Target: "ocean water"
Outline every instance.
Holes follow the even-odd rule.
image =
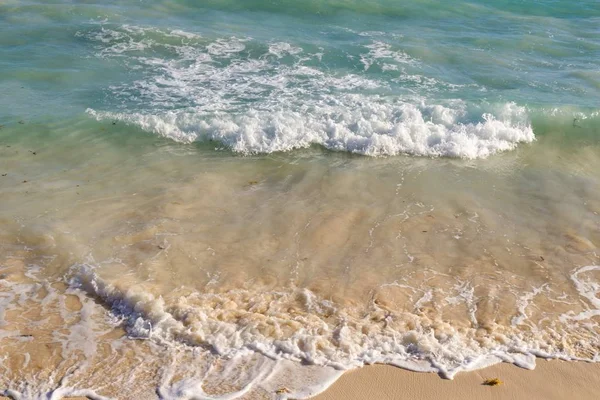
[[[530,370],[538,358],[600,362],[600,6],[596,0],[569,1],[309,0],[3,1],[0,7],[0,393],[16,399],[54,399],[77,395],[97,399],[262,399],[309,398],[323,391],[345,371],[376,362],[452,378],[457,374],[505,361]]]

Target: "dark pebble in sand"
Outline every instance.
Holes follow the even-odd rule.
[[[25,122],[21,120],[17,122],[20,124],[25,124]]]
[[[2,174],[3,177],[8,175],[6,174],[8,173],[6,173]]]
[[[27,183],[29,181],[25,180],[21,183]]]

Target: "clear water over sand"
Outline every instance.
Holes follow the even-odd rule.
[[[346,369],[377,362],[451,376],[503,360],[531,369],[537,357],[599,361],[600,266],[600,155],[598,97],[593,61],[600,48],[593,3],[566,10],[514,9],[509,1],[500,9],[462,3],[465,20],[440,6],[425,19],[413,10],[382,2],[370,12],[353,3],[324,2],[301,9],[219,1],[200,8],[180,1],[142,8],[135,5],[2,5],[3,48],[0,130],[0,318],[1,390],[15,397],[87,395],[93,398],[303,398],[322,391]],[[495,27],[484,21],[489,11],[502,22]],[[431,8],[429,3],[413,3],[419,11]],[[35,20],[37,32],[24,34]]]

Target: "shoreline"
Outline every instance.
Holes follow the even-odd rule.
[[[572,398],[580,400],[597,399],[600,395],[600,363],[538,359],[535,370],[529,370],[507,363],[501,363],[482,369],[458,374],[453,380],[444,379],[435,373],[416,372],[389,365],[377,364],[347,371],[336,382],[323,392],[309,399],[313,400],[355,400],[372,399],[385,400],[400,399],[421,400],[436,399],[455,400],[474,399],[527,400],[531,399],[558,400]],[[484,380],[498,378],[503,382],[497,386],[487,386],[483,384]],[[64,397],[63,400],[87,400],[88,397]],[[11,398],[0,395],[0,400],[10,400]],[[241,397],[240,399],[249,400],[253,397]]]
[[[388,365],[377,364],[349,371],[325,391],[310,400],[409,399],[414,400],[437,399],[453,400],[476,399],[509,399],[520,400],[533,399],[556,400],[570,398],[581,400],[600,398],[600,363],[537,359],[537,367],[533,370],[527,370],[508,363],[497,364],[483,369],[457,374],[453,380],[444,379],[433,373],[419,373]],[[490,386],[482,385],[485,379],[499,378],[503,383],[498,386]]]

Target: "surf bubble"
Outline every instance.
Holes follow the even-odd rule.
[[[596,315],[588,313],[565,322],[558,318],[552,322],[551,329],[530,328],[521,324],[528,315],[526,310],[536,294],[547,289],[533,288],[531,293],[524,293],[517,302],[512,326],[491,323],[484,334],[476,319],[460,326],[444,320],[441,315],[429,317],[422,313],[381,309],[375,301],[366,312],[338,307],[306,289],[293,289],[261,293],[239,290],[223,293],[196,293],[174,299],[153,296],[144,289],[132,287],[120,288],[104,280],[89,266],[76,267],[73,283],[76,287],[101,300],[123,321],[128,332],[135,337],[141,336],[161,342],[208,349],[227,359],[256,353],[273,360],[286,360],[339,370],[344,370],[375,363],[386,363],[418,371],[436,372],[450,379],[462,371],[469,371],[505,361],[530,369],[534,368],[536,357],[591,360],[594,343],[590,341],[583,350],[583,339],[572,346],[565,346],[563,339],[548,335],[546,331],[574,335],[586,336],[586,320]],[[467,285],[457,283],[443,291],[447,297],[444,307],[460,308],[463,301],[468,306],[470,315],[477,314],[477,300]],[[576,286],[581,295],[596,303],[597,283],[591,281]],[[432,302],[431,292],[425,292],[415,304],[416,309]],[[577,276],[593,269],[581,269],[576,272]],[[530,320],[528,326],[536,323]]]
[[[504,326],[493,321],[483,329],[477,318],[480,299],[469,283],[458,280],[444,287],[418,286],[416,282],[386,285],[378,289],[396,289],[413,293],[414,310],[387,308],[376,300],[356,309],[335,304],[304,288],[290,288],[273,291],[235,290],[215,293],[187,290],[172,295],[155,289],[152,283],[109,279],[102,274],[102,268],[89,264],[75,264],[64,278],[69,284],[65,291],[39,285],[36,268],[24,276],[28,282],[6,282],[0,297],[11,299],[0,306],[12,310],[41,306],[48,312],[58,312],[70,333],[51,336],[61,347],[56,361],[67,373],[72,365],[79,366],[69,379],[39,382],[29,388],[10,383],[6,392],[16,398],[44,398],[45,392],[66,395],[84,394],[92,398],[105,398],[105,376],[119,375],[111,385],[125,390],[141,390],[145,393],[157,392],[164,399],[211,398],[226,391],[229,399],[254,394],[265,394],[264,398],[307,398],[322,392],[346,370],[374,363],[385,363],[416,371],[435,372],[451,380],[458,372],[476,370],[499,362],[509,362],[528,369],[535,368],[536,357],[598,361],[596,327],[589,322],[597,315],[600,266],[576,268],[571,275],[575,291],[587,304],[572,302],[574,313],[566,313],[564,318],[543,318],[537,322],[532,314],[536,298],[558,296],[551,287],[533,288],[531,292],[518,292],[514,312],[518,322]],[[450,310],[467,310],[463,324],[443,319],[443,313],[434,314],[418,311],[434,305]],[[81,307],[65,309],[65,296],[75,296]],[[137,376],[143,384],[129,389],[126,376]],[[126,336],[108,334],[117,328],[125,329]],[[0,332],[16,338],[21,332]],[[108,360],[98,360],[97,352],[106,356]],[[119,365],[112,365],[115,357],[121,360]],[[32,326],[40,327],[40,322],[32,320]],[[35,344],[38,336],[25,342]],[[25,296],[29,301],[18,302]]]
[[[194,43],[164,40],[155,32],[151,37],[144,29],[128,27],[95,29],[82,35],[94,44],[98,56],[125,56],[125,68],[133,68],[139,79],[107,89],[117,104],[88,110],[88,114],[97,119],[119,120],[178,142],[217,141],[242,154],[283,152],[318,145],[330,150],[374,156],[393,156],[401,154],[431,157],[484,158],[497,153],[514,149],[521,143],[531,143],[535,138],[526,109],[513,103],[478,105],[461,100],[438,101],[414,93],[427,93],[449,84],[422,75],[416,70],[418,63],[400,50],[379,40],[367,45],[360,56],[366,70],[331,70],[322,60],[327,48],[314,53],[296,43],[278,42],[264,43],[248,38],[225,37],[205,38]],[[367,71],[374,62],[396,67],[395,78],[389,79]],[[149,47],[161,49],[161,57],[142,51]]]
[[[442,105],[422,106],[399,102],[390,103],[360,96],[349,96],[338,100],[336,105],[326,105],[320,108],[312,107],[304,113],[287,110],[250,110],[240,115],[223,114],[210,116],[188,112],[168,112],[157,114],[104,112],[88,109],[87,113],[98,120],[110,119],[119,120],[176,141],[186,143],[211,140],[219,141],[234,151],[244,154],[269,153],[287,151],[319,145],[331,150],[348,152],[370,156],[393,156],[401,154],[432,157],[450,157],[470,159],[483,158],[501,152],[515,149],[519,143],[531,143],[536,139],[530,124],[515,121],[505,115],[499,117],[491,113],[483,113],[477,122],[462,122],[457,118],[461,113]],[[505,106],[514,109],[514,105]]]

